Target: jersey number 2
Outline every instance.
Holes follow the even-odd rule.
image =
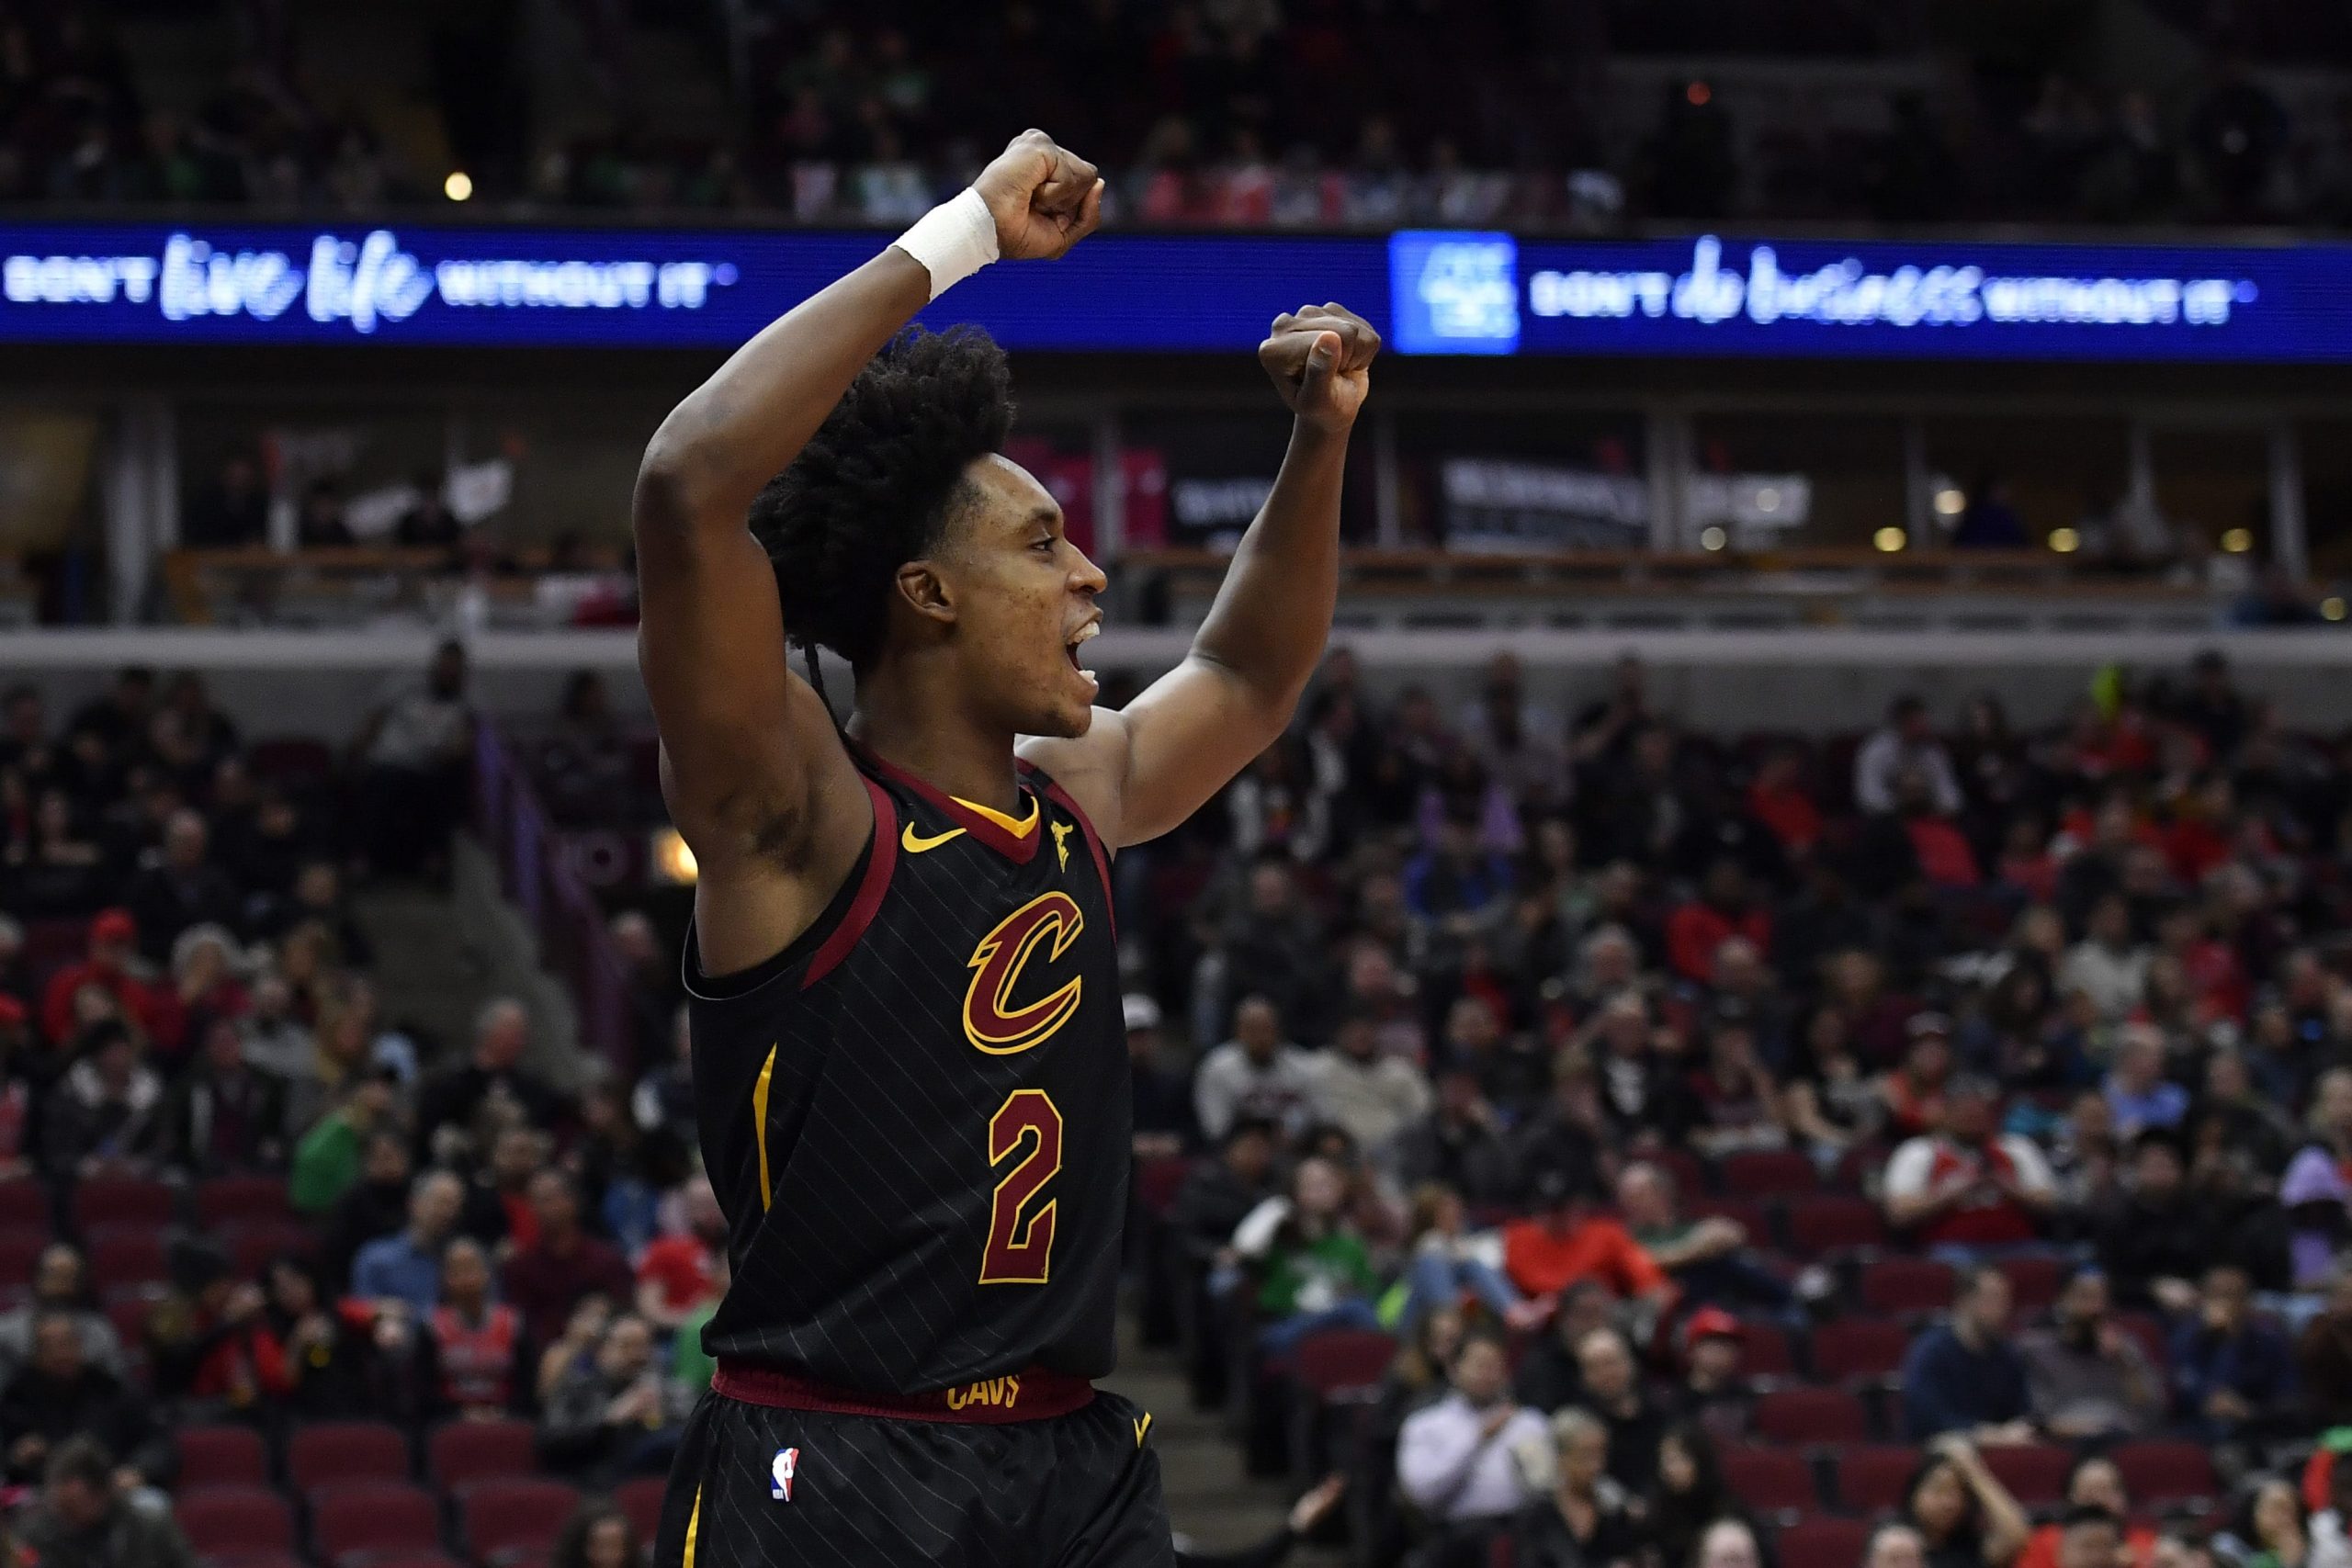
[[[1046,1283],[1057,1201],[1050,1199],[1032,1208],[1033,1201],[1061,1168],[1064,1119],[1044,1090],[1024,1088],[1012,1093],[989,1121],[988,1151],[992,1169],[1011,1158],[1014,1162],[996,1184],[978,1283]]]

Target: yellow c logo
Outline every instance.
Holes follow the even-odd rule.
[[[1038,896],[1005,918],[979,942],[967,965],[974,972],[964,1000],[963,1021],[967,1038],[976,1048],[989,1055],[1014,1055],[1037,1045],[1065,1025],[1080,1006],[1083,976],[1074,976],[1037,1001],[1015,1008],[1011,995],[1033,953],[1050,939],[1047,962],[1060,959],[1084,927],[1082,911],[1068,894],[1054,890]]]

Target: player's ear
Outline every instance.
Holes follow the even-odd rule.
[[[952,592],[944,578],[930,561],[918,560],[905,563],[898,570],[896,583],[900,596],[917,615],[943,625],[952,623],[957,616]]]

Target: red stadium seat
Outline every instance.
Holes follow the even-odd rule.
[[[2024,1508],[2052,1506],[2064,1501],[2066,1481],[2075,1461],[2069,1450],[2052,1445],[2031,1444],[2028,1445],[1986,1447],[1980,1451],[1988,1468]]]
[[[623,1483],[614,1493],[614,1502],[628,1518],[640,1540],[650,1543],[659,1532],[660,1517],[667,1484],[665,1478],[647,1475]]]
[[[0,1228],[47,1235],[53,1231],[56,1217],[48,1190],[40,1181],[30,1179],[17,1179],[0,1181]]]
[[[1883,1247],[1888,1243],[1888,1233],[1879,1208],[1863,1199],[1835,1195],[1817,1195],[1790,1201],[1785,1213],[1791,1247],[1799,1258],[1810,1258],[1834,1252]]]
[[[198,1184],[194,1197],[198,1223],[208,1230],[218,1230],[232,1224],[261,1223],[296,1224],[285,1178],[270,1176],[219,1177]]]
[[[1155,1218],[1166,1216],[1192,1168],[1192,1161],[1182,1155],[1153,1157],[1140,1161],[1136,1168],[1135,1186],[1137,1201],[1145,1212]]]
[[[1396,1359],[1398,1345],[1393,1337],[1376,1330],[1334,1329],[1312,1334],[1298,1344],[1291,1372],[1296,1383],[1318,1399],[1328,1398],[1342,1391],[1373,1387],[1380,1383]]]
[[[164,1293],[161,1286],[146,1285],[119,1289],[107,1293],[102,1310],[124,1345],[134,1348],[144,1343],[149,1317]]]
[[[169,1224],[176,1218],[177,1194],[173,1187],[158,1179],[126,1178],[89,1178],[75,1184],[70,1206],[76,1229],[85,1235],[107,1226],[134,1226],[159,1228]]]
[[[1874,1259],[1864,1267],[1860,1280],[1860,1303],[1871,1312],[1896,1314],[1925,1314],[1945,1311],[1952,1303],[1957,1275],[1949,1264],[1915,1257],[1890,1257]]]
[[[289,1552],[266,1551],[235,1551],[199,1555],[198,1562],[206,1568],[308,1568],[303,1562]]]
[[[1998,1267],[2012,1287],[2014,1309],[2021,1314],[2034,1314],[2045,1311],[2057,1299],[2069,1266],[2056,1258],[2027,1257],[2003,1260]]]
[[[258,1278],[280,1257],[310,1258],[315,1253],[318,1238],[316,1233],[298,1221],[258,1221],[236,1224],[226,1228],[220,1237],[230,1251],[236,1272],[244,1277]]]
[[[399,1483],[368,1482],[328,1486],[311,1498],[311,1535],[320,1559],[334,1563],[353,1553],[436,1551],[440,1544],[439,1512],[433,1495],[418,1486]]]
[[[229,1553],[266,1552],[292,1553],[294,1547],[294,1520],[287,1501],[272,1491],[248,1486],[224,1486],[182,1492],[175,1503],[175,1514],[192,1548],[200,1555],[214,1556]]]
[[[159,1229],[116,1228],[98,1234],[88,1249],[89,1274],[94,1286],[103,1294],[164,1283],[168,1278],[164,1232]]]
[[[580,1501],[579,1491],[566,1483],[547,1480],[516,1478],[487,1481],[460,1491],[459,1516],[464,1550],[471,1558],[486,1562],[502,1553],[515,1551],[543,1552],[550,1549]]]
[[[1734,1494],[1749,1507],[1764,1514],[1802,1514],[1820,1505],[1813,1470],[1803,1455],[1790,1449],[1738,1447],[1724,1449],[1720,1456],[1724,1480]]]
[[[2212,1504],[2220,1495],[2221,1483],[2207,1450],[2192,1442],[2153,1440],[2126,1443],[2114,1450],[2110,1455],[2122,1476],[2127,1490],[2140,1506],[2160,1511],[2165,1505],[2188,1503]]]
[[[52,1236],[44,1230],[23,1228],[0,1229],[0,1288],[28,1290],[40,1254],[51,1244]]]
[[[1919,1450],[1892,1445],[1860,1445],[1841,1449],[1836,1456],[1836,1485],[1838,1506],[1844,1512],[1867,1517],[1897,1509],[1903,1502],[1910,1478],[1922,1460]]]
[[[1809,1195],[1820,1190],[1818,1170],[1809,1156],[1795,1150],[1754,1150],[1727,1155],[1720,1164],[1721,1189],[1730,1197],[1750,1201]]]
[[[246,751],[247,765],[254,779],[298,786],[319,784],[331,781],[334,773],[334,753],[326,744],[314,739],[300,737],[274,737],[254,742]]]
[[[298,1493],[308,1494],[322,1486],[360,1482],[406,1482],[412,1469],[408,1442],[401,1431],[387,1422],[316,1422],[295,1428],[287,1447],[288,1480]]]
[[[1859,1562],[1868,1544],[1871,1527],[1862,1521],[1825,1517],[1804,1518],[1778,1531],[1772,1539],[1778,1561],[1793,1568],[1840,1568]]]
[[[459,1564],[442,1551],[418,1551],[365,1554],[365,1568],[460,1568]]]
[[[178,1459],[178,1486],[184,1490],[222,1485],[262,1486],[268,1485],[267,1454],[260,1435],[250,1427],[221,1425],[184,1427],[175,1438]]]
[[[1668,1148],[1643,1153],[1642,1160],[1659,1168],[1671,1177],[1679,1194],[1686,1200],[1695,1201],[1709,1192],[1712,1188],[1706,1166],[1698,1156],[1686,1149]]]
[[[2167,1366],[2169,1352],[2168,1336],[2163,1321],[2154,1314],[2143,1312],[2120,1312],[2115,1314],[2116,1325],[2138,1341],[2149,1359],[2151,1366],[2161,1373]]]
[[[1795,1358],[1788,1331],[1780,1325],[1768,1319],[1751,1318],[1742,1319],[1741,1368],[1746,1377],[1781,1380],[1796,1375]]]
[[[1804,1388],[1772,1391],[1758,1396],[1754,1414],[1757,1436],[1771,1442],[1804,1444],[1839,1444],[1862,1442],[1869,1437],[1867,1414],[1860,1401],[1851,1393],[1831,1389]]]
[[[1888,1320],[1867,1318],[1843,1318],[1816,1326],[1811,1337],[1812,1362],[1815,1376],[1826,1382],[1848,1384],[1883,1382],[1898,1374],[1908,1351],[1913,1336],[1901,1325]]]
[[[538,1470],[533,1425],[522,1420],[457,1420],[439,1427],[427,1438],[426,1464],[428,1477],[444,1489],[496,1478],[535,1475]]]

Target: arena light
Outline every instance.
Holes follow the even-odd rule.
[[[2080,536],[2075,528],[2063,526],[2052,531],[2048,537],[2048,547],[2052,551],[2063,555],[2075,553],[2080,547]]]
[[[2343,621],[2346,617],[2347,609],[2346,601],[2342,596],[2331,595],[2322,601],[2319,607],[2322,616],[2331,622]]]
[[[2223,533],[2220,542],[2223,551],[2233,554],[2244,554],[2252,551],[2254,542],[2251,531],[2244,527],[2233,527]]]
[[[1702,548],[1708,552],[1720,552],[1726,548],[1728,541],[1727,531],[1720,525],[1710,525],[1702,530],[1699,538]]]
[[[1948,486],[1938,491],[1933,499],[1934,510],[1942,517],[1957,517],[1965,511],[1965,494],[1959,488]]]
[[[1899,527],[1889,525],[1878,529],[1872,538],[1873,547],[1882,553],[1894,553],[1903,550],[1906,547],[1907,539],[1904,530]]]
[[[1686,89],[1686,99],[1692,107],[1703,107],[1711,101],[1712,92],[1710,85],[1702,80],[1690,82]]]
[[[470,176],[461,169],[449,173],[444,181],[444,191],[447,197],[453,202],[464,202],[469,199],[473,194],[474,186]]]
[[[695,853],[673,827],[655,829],[650,838],[649,858],[650,870],[657,879],[673,885],[692,886],[698,878],[698,865]]]

